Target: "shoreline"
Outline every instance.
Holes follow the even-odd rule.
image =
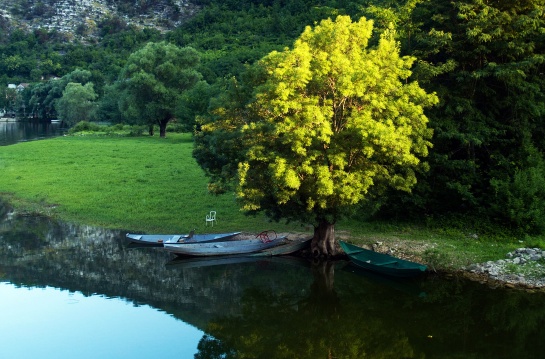
[[[545,251],[538,248],[519,248],[514,251],[507,253],[506,258],[495,261],[490,261],[483,263],[474,264],[467,266],[464,270],[477,276],[482,275],[487,277],[489,282],[498,283],[503,283],[507,287],[521,287],[531,289],[536,289],[545,290],[545,267],[543,264],[545,261]]]
[[[357,245],[382,253],[392,255],[396,257],[413,261],[427,265],[427,275],[435,274],[449,278],[457,276],[486,285],[492,288],[504,288],[534,292],[545,292],[545,250],[538,248],[519,248],[506,254],[504,259],[479,263],[472,263],[463,267],[449,266],[441,266],[437,268],[426,259],[426,250],[430,249],[430,244],[424,241],[412,240],[408,242],[402,239],[382,241],[377,241],[372,244],[365,244],[366,238],[357,238]],[[32,211],[27,213],[23,211],[19,213],[12,205],[8,216],[31,214]],[[48,213],[32,212],[37,215],[49,217],[56,220],[65,221],[61,218],[56,218]],[[308,233],[297,233],[291,232],[285,234],[295,237],[308,237]],[[338,236],[336,240],[340,240],[343,236]],[[338,252],[342,256],[347,256],[343,253]]]
[[[447,277],[453,277],[458,276],[487,285],[491,288],[504,288],[534,292],[545,292],[545,250],[538,248],[519,248],[506,254],[504,259],[499,259],[495,261],[489,261],[481,263],[475,263],[459,268],[441,268],[436,270],[431,268],[432,266],[423,259],[425,246],[420,247],[416,252],[410,254],[402,249],[403,247],[400,242],[384,244],[383,242],[377,242],[372,245],[367,245],[366,247],[375,251],[395,256],[427,265],[429,274],[434,273]]]
[[[521,290],[532,293],[536,292],[545,292],[545,284],[535,284],[529,283],[525,281],[521,281],[513,280],[508,274],[504,277],[493,277],[486,273],[479,273],[466,270],[458,270],[457,274],[464,278],[487,286],[492,289],[502,288],[509,289],[517,290]],[[452,274],[446,274],[447,277],[454,275]]]

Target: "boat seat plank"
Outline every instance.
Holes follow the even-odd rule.
[[[352,250],[345,252],[350,255],[361,253],[364,252],[368,252],[368,250],[367,250],[361,249],[363,250]]]

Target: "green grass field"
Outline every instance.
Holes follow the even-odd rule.
[[[200,232],[205,231],[205,216],[211,210],[217,210],[217,221],[214,232],[241,230],[255,232],[270,229],[281,231],[305,231],[299,224],[283,225],[268,222],[264,217],[248,217],[239,211],[233,194],[218,196],[207,193],[207,181],[203,172],[192,157],[192,139],[190,135],[173,133],[166,138],[152,137],[67,136],[48,140],[29,142],[0,148],[0,192],[10,197],[19,206],[31,211],[45,211],[49,214],[57,215],[66,220],[112,228],[135,231],[173,233],[187,232],[194,228]]]
[[[0,194],[21,211],[46,214],[63,220],[108,228],[150,233],[185,233],[194,228],[199,233],[237,231],[253,233],[271,229],[278,232],[312,234],[312,225],[296,223],[287,224],[272,223],[263,216],[249,217],[240,212],[233,193],[217,196],[208,193],[206,177],[191,155],[193,146],[190,134],[169,133],[167,138],[151,137],[95,136],[67,136],[0,147]],[[362,244],[379,241],[387,243],[406,243],[404,250],[409,253],[413,250],[426,253],[428,262],[436,262],[438,267],[466,265],[470,263],[501,258],[514,247],[522,245],[519,238],[504,239],[480,237],[472,240],[470,229],[453,229],[412,224],[364,222],[358,218],[336,223],[336,237]],[[205,226],[205,215],[216,209],[218,221],[213,228]]]

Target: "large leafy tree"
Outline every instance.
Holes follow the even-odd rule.
[[[431,135],[423,108],[437,102],[436,96],[426,94],[416,82],[407,82],[414,58],[400,56],[393,29],[383,34],[376,47],[368,47],[374,24],[364,18],[354,23],[348,16],[340,16],[335,20],[324,20],[314,28],[307,27],[291,49],[271,53],[259,62],[266,75],[263,83],[255,89],[254,100],[246,105],[247,113],[241,131],[244,156],[238,160],[238,181],[237,194],[243,209],[249,212],[263,211],[273,219],[299,220],[314,223],[315,229],[312,245],[314,254],[332,255],[336,253],[334,230],[335,223],[357,205],[368,200],[388,187],[409,191],[416,182],[414,169],[422,165],[420,158],[427,155]],[[232,111],[224,111],[225,117],[218,110],[219,122],[232,123]],[[226,126],[212,124],[209,128],[220,127],[224,133]]]
[[[58,116],[57,111],[57,103],[63,95],[63,92],[69,83],[78,83],[82,85],[85,85],[93,80],[93,77],[91,72],[87,70],[76,69],[62,77],[61,79],[51,79],[48,81],[35,84],[30,89],[31,95],[27,107],[29,112],[33,114],[34,117],[45,119],[55,118]]]
[[[84,85],[80,83],[71,83],[73,82],[67,84],[60,99],[56,102],[56,107],[59,118],[68,125],[73,125],[81,121],[89,121],[96,108],[96,102],[97,96],[93,87],[93,83],[90,82]]]
[[[181,124],[185,131],[190,132],[194,130],[198,116],[207,112],[209,105],[210,99],[217,95],[218,91],[216,87],[210,85],[205,81],[199,81],[189,90],[184,92],[181,97],[179,104],[178,104],[176,116],[178,123]]]
[[[426,89],[440,94],[442,104],[429,112],[430,125],[434,130],[434,147],[430,152],[429,161],[431,169],[415,190],[413,213],[419,213],[423,210],[438,213],[468,211],[513,224],[518,228],[543,230],[545,226],[545,182],[540,174],[545,171],[543,156],[545,148],[543,119],[545,112],[543,69],[545,65],[544,0],[504,1],[464,0],[460,1],[440,0],[433,1],[417,0],[387,1],[377,0],[377,6],[367,8],[385,30],[392,20],[402,29],[399,33],[403,51],[419,58],[413,77],[418,77]],[[407,198],[404,198],[400,211],[407,211]]]
[[[199,65],[199,55],[197,51],[189,47],[181,48],[165,42],[149,43],[141,49],[131,54],[125,66],[121,72],[118,84],[121,95],[119,103],[121,111],[129,122],[143,124],[150,126],[158,125],[160,129],[160,136],[165,137],[167,124],[175,118],[176,109],[180,102],[182,94],[196,84],[201,78],[200,73],[194,69]]]

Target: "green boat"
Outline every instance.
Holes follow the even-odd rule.
[[[339,240],[342,249],[348,256],[353,264],[364,269],[383,274],[398,277],[412,277],[417,276],[426,271],[427,267],[424,265],[394,257],[389,255],[365,249]]]

